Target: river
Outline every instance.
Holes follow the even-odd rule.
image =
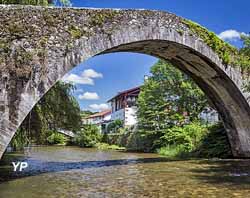
[[[27,148],[24,153],[13,153],[14,159],[6,155],[0,166],[0,198],[63,198],[86,197],[94,198],[113,197],[121,198],[126,197],[136,198],[143,197],[152,197],[156,198],[163,197],[228,197],[250,197],[250,160],[171,160],[160,156],[156,154],[140,153],[133,153],[113,151],[104,151],[74,147],[52,146],[44,146]],[[26,161],[30,165],[23,171],[14,173],[10,165],[12,160],[17,161]]]

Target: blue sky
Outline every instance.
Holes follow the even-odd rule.
[[[149,73],[150,68],[157,60],[156,58],[146,55],[131,53],[115,53],[113,54],[102,55],[90,59],[81,64],[68,73],[65,79],[70,79],[76,83],[77,91],[73,94],[77,98],[82,109],[86,109],[94,111],[98,111],[107,108],[106,101],[119,91],[137,86],[143,83],[143,77]],[[223,39],[237,46],[240,46],[239,37],[239,33],[248,33],[250,30],[250,0],[222,0],[218,1],[212,0],[203,0],[205,1],[196,0],[136,0],[72,0],[73,7],[85,7],[108,8],[138,8],[160,10],[171,12],[175,14],[192,20],[204,26],[210,30],[213,31]]]

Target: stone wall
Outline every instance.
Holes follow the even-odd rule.
[[[67,8],[48,8],[29,6],[0,6],[0,157],[17,129],[31,109],[46,92],[72,68],[87,59],[99,54],[124,51],[144,53],[168,60],[183,71],[190,75],[207,95],[217,109],[223,119],[233,150],[233,154],[238,157],[250,157],[250,108],[246,99],[250,93],[244,93],[242,88],[244,80],[239,69],[223,64],[221,57],[217,54],[195,33],[190,29],[185,20],[173,14],[158,11],[138,10],[85,9]]]

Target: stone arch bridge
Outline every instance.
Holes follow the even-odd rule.
[[[127,10],[71,8],[47,8],[28,6],[0,6],[0,158],[19,126],[33,107],[49,89],[69,71],[75,66],[87,59],[100,54],[125,51],[143,53],[167,60],[193,78],[200,87],[206,94],[221,115],[229,138],[234,157],[250,157],[250,108],[247,100],[249,93],[245,92],[243,87],[245,81],[239,69],[229,64],[228,57],[225,50],[234,51],[227,45],[221,50],[210,48],[212,40],[223,43],[218,38],[214,38],[204,29],[178,16],[166,12],[143,10]],[[204,35],[210,35],[209,39],[204,39]]]
[[[62,134],[68,137],[73,138],[75,137],[75,133],[71,131],[62,129],[58,129],[57,132]]]

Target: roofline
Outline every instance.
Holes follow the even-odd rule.
[[[115,98],[121,95],[126,93],[127,92],[133,91],[134,90],[139,89],[143,86],[142,85],[129,89],[125,90],[121,92],[119,92],[113,97],[106,102],[109,102]]]
[[[86,119],[97,117],[104,116],[110,113],[111,113],[111,109],[109,109],[107,110],[93,114],[85,118]],[[102,113],[104,114],[101,114]]]

